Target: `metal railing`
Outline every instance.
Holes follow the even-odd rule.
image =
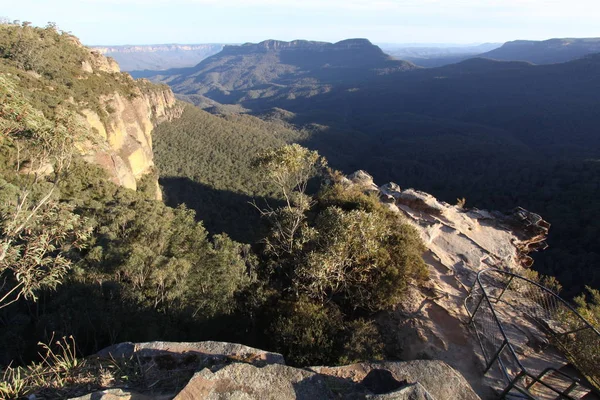
[[[484,375],[496,367],[505,382],[505,387],[499,398],[516,397],[536,400],[542,398],[578,399],[584,394],[600,396],[600,333],[568,303],[550,290],[531,280],[509,272],[492,268],[480,271],[464,303],[469,316],[469,322],[479,342],[485,362]],[[540,370],[540,361],[532,363],[531,348],[537,349],[537,354],[555,347],[576,368],[565,372],[566,367],[548,366]],[[529,336],[519,326],[527,323]]]

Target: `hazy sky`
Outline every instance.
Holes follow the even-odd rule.
[[[221,43],[255,42],[267,39],[291,40],[300,39],[336,41],[348,38],[364,37],[378,43],[467,43],[500,42],[517,39],[545,39],[555,37],[600,37],[600,0],[338,0],[6,0],[0,0],[0,16],[33,22],[36,26],[51,21],[56,22],[61,29],[73,32],[87,45],[106,44],[202,43]]]

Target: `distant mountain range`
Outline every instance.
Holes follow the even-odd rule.
[[[114,46],[92,46],[92,48],[107,56],[114,58],[119,64],[123,71],[144,70],[163,70],[171,68],[177,68],[193,66],[197,64],[205,58],[217,53],[223,49],[224,44],[161,44],[159,45],[136,45]]]
[[[553,39],[542,41],[534,41],[520,40],[508,42],[499,48],[487,52],[479,55],[481,57],[507,61],[525,61],[537,64],[544,64],[561,63],[580,58],[588,54],[596,53],[600,53],[600,38],[567,38],[563,39]]]
[[[380,46],[384,52],[396,58],[412,62],[418,66],[427,67],[436,67],[458,62],[462,61],[466,59],[495,49],[503,45],[500,43],[485,43],[478,45],[454,45],[428,44],[423,45],[409,44],[381,44]]]
[[[593,53],[600,52],[600,39],[594,38],[584,39],[553,39],[542,41],[514,41],[503,44],[497,43],[486,43],[478,45],[406,44],[385,43],[380,45],[381,50],[396,59],[411,62],[418,66],[430,68],[456,63],[475,57],[481,57],[507,61],[526,61],[537,64],[546,64],[569,61]],[[171,69],[192,67],[229,46],[224,44],[162,44],[158,45],[94,46],[94,48],[103,54],[114,58],[120,65],[122,70],[130,72],[135,70],[137,76],[141,76],[140,70],[161,71]],[[296,41],[286,42],[272,40],[263,42],[277,45],[289,42],[291,47],[304,46],[308,49],[317,47],[326,48],[327,43],[323,42]],[[236,45],[237,51],[253,51],[253,46],[259,45],[245,44],[242,50]]]
[[[264,98],[288,100],[311,97],[329,92],[334,86],[363,81],[376,76],[419,68],[412,63],[394,59],[366,39],[350,39],[336,43],[316,42],[299,40],[290,42],[269,40],[256,44],[249,43],[239,46],[225,46],[221,52],[206,59],[194,67],[161,71],[135,71],[131,73],[135,78],[144,77],[170,84],[181,95],[200,95],[220,103],[234,104]]]

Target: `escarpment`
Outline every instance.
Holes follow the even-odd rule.
[[[41,113],[50,123],[61,124],[66,114],[77,120],[70,128],[79,136],[77,150],[86,160],[102,167],[114,183],[135,190],[140,179],[154,170],[151,132],[158,123],[181,116],[184,107],[177,104],[174,94],[166,85],[155,85],[146,80],[134,80],[128,73],[122,73],[116,61],[82,45],[76,37],[52,27],[41,28],[8,24],[0,27],[0,75],[35,113]],[[154,180],[157,198],[161,197],[156,178]]]
[[[180,117],[184,107],[177,105],[173,92],[166,85],[154,85],[145,80],[134,81],[128,74],[121,73],[115,61],[95,51],[90,51],[91,61],[82,63],[83,74],[95,74],[101,72],[107,72],[120,75],[129,81],[130,87],[127,94],[123,94],[119,90],[100,96],[98,100],[101,112],[86,107],[80,111],[85,117],[85,123],[98,134],[101,144],[87,149],[84,155],[87,160],[99,165],[108,172],[114,183],[135,190],[139,179],[152,171],[154,167],[151,132],[158,123]],[[157,184],[157,198],[162,198]]]
[[[83,109],[82,113],[89,128],[97,132],[102,145],[89,148],[85,152],[85,159],[99,165],[109,173],[114,183],[135,190],[139,179],[152,171],[154,167],[151,132],[158,123],[175,118],[181,115],[183,107],[177,105],[174,95],[168,87],[151,85],[146,82],[142,82],[145,87],[136,86],[133,91],[133,95],[125,96],[117,92],[103,96],[99,99],[102,106],[110,111],[107,117],[103,117],[91,109]],[[157,191],[158,198],[161,192]]]

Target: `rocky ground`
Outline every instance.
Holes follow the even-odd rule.
[[[151,400],[174,399],[178,400],[199,399],[311,399],[362,399],[431,400],[454,399],[475,400],[479,399],[469,384],[458,372],[442,361],[423,360],[404,362],[363,363],[339,367],[322,367],[300,368],[286,366],[281,354],[272,353],[237,344],[217,342],[182,343],[152,342],[138,344],[124,343],[110,347],[98,353],[97,357],[118,362],[135,362],[142,376],[137,383],[91,393],[75,399],[80,400]]]

